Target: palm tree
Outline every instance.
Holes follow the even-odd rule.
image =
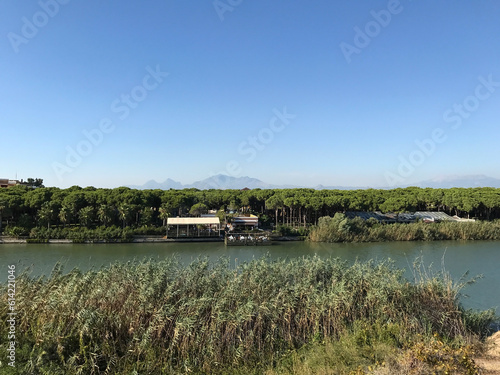
[[[128,221],[133,213],[133,206],[127,203],[122,203],[118,208],[119,216],[120,218],[123,222],[123,227],[124,229]]]
[[[105,226],[109,225],[113,220],[113,215],[114,217],[115,210],[112,206],[104,204],[102,204],[99,208],[98,213],[97,213],[99,221]]]
[[[72,209],[67,206],[63,206],[60,211],[59,214],[59,218],[63,224],[64,227],[68,222],[71,222],[72,216]]]
[[[49,202],[44,202],[41,207],[38,211],[38,217],[40,222],[46,222],[47,224],[47,228],[50,229],[50,224],[51,222],[54,218],[54,212],[53,205]]]
[[[78,215],[80,220],[80,224],[83,226],[87,227],[87,228],[91,226],[94,220],[94,211],[93,207],[89,206],[86,206],[79,211]]]
[[[170,210],[170,206],[166,204],[162,204],[159,209],[159,218],[163,220],[163,225],[165,228],[166,224],[166,220],[171,216]]]

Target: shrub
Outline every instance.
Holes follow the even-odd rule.
[[[4,230],[4,233],[9,236],[15,237],[17,238],[23,236],[27,236],[29,233],[29,229],[19,226],[6,226]]]

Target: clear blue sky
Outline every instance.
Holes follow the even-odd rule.
[[[197,1],[113,1],[51,0],[31,1],[3,0],[0,5],[0,116],[2,147],[0,177],[15,178],[42,177],[46,185],[65,187],[73,185],[111,187],[169,178],[188,183],[219,173],[254,177],[273,184],[387,186],[390,178],[409,183],[444,175],[484,174],[500,179],[500,3],[495,0],[477,2],[463,1],[400,0],[360,2],[348,0],[286,1],[243,0]],[[430,138],[438,133],[423,152],[415,142]],[[84,136],[84,131],[93,136],[94,145]],[[284,122],[275,113],[287,113]]]

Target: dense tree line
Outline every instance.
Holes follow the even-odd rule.
[[[325,216],[334,216],[336,212],[357,211],[408,212],[423,210],[445,212],[449,214],[488,220],[500,218],[500,189],[490,188],[468,188],[437,189],[412,187],[387,190],[376,189],[356,190],[318,190],[302,188],[293,189],[211,190],[186,189],[180,190],[139,190],[122,187],[110,189],[74,186],[66,189],[20,185],[0,190],[0,233],[7,225],[11,228],[28,231],[36,227],[66,227],[77,226],[91,229],[98,227],[163,227],[168,217],[198,215],[214,209],[221,213],[230,211],[257,214],[264,226],[283,225],[305,226],[317,223],[319,218]]]

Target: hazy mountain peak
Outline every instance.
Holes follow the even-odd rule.
[[[167,178],[164,182],[160,183],[154,180],[150,180],[143,185],[137,186],[128,186],[137,189],[160,189],[164,190],[173,189],[177,189],[196,188],[201,190],[216,189],[242,189],[246,188],[253,189],[279,189],[288,188],[311,187],[303,185],[275,185],[266,183],[256,178],[247,176],[237,177],[222,174],[218,174],[201,180],[196,181],[191,184],[186,184]],[[442,175],[434,178],[409,185],[424,188],[451,188],[456,187],[460,188],[483,187],[489,187],[500,188],[500,179],[497,179],[483,175],[466,175],[462,176],[456,175]],[[337,186],[327,186],[320,184],[313,187],[318,190],[325,189],[352,190],[361,189],[367,189],[368,187],[341,185]],[[407,187],[405,186],[396,186],[399,187]]]
[[[485,187],[489,187],[500,188],[500,179],[496,179],[485,175],[479,174],[481,175],[444,175],[436,177],[432,179],[415,184],[415,186],[423,187],[438,188],[451,188],[455,187],[460,188]]]
[[[258,179],[246,176],[242,177],[236,177],[220,174],[213,176],[209,177],[203,180],[194,182],[192,186],[199,189],[242,189],[246,187],[250,189],[259,188],[271,188],[271,185],[265,183]]]

